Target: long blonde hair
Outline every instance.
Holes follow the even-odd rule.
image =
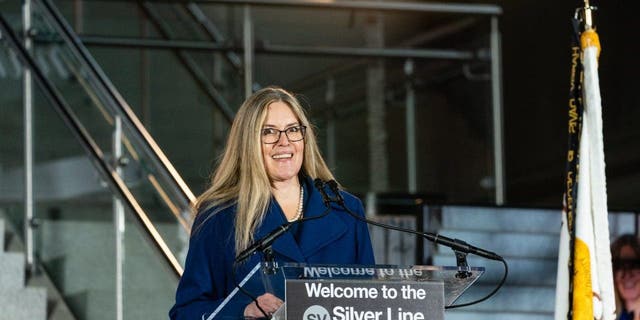
[[[232,124],[223,155],[219,165],[212,176],[209,188],[197,198],[194,206],[198,215],[215,206],[213,214],[233,205],[237,205],[235,220],[235,236],[236,254],[247,248],[253,240],[253,234],[260,225],[265,215],[271,199],[271,184],[262,157],[262,145],[260,136],[261,130],[267,116],[268,106],[272,103],[280,101],[286,103],[291,109],[301,124],[307,127],[304,139],[304,157],[301,170],[310,177],[326,180],[334,179],[319,150],[316,139],[315,132],[298,100],[290,93],[280,87],[267,87],[256,92],[245,100],[239,109]]]

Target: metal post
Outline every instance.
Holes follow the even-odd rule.
[[[124,235],[125,230],[124,215],[124,207],[120,199],[114,195],[113,200],[114,226],[115,236],[115,250],[116,272],[115,282],[116,288],[116,320],[123,320],[124,311],[123,308],[123,302],[124,292],[123,283],[124,279],[123,275],[124,261]],[[116,116],[114,125],[113,146],[113,161],[116,172],[122,179],[124,181],[121,165],[122,153],[122,120],[120,116]]]
[[[336,131],[335,124],[336,120],[334,107],[335,97],[335,79],[331,77],[327,81],[327,89],[325,99],[328,107],[326,132],[327,138],[327,157],[329,168],[336,169]]]
[[[84,15],[84,8],[83,1],[81,0],[74,0],[73,5],[73,14],[74,20],[73,22],[76,33],[81,34],[84,32],[84,23],[83,19]]]
[[[506,202],[505,195],[504,150],[503,149],[503,126],[502,103],[502,83],[500,41],[500,35],[497,15],[491,18],[491,34],[490,38],[491,52],[491,72],[492,94],[493,135],[494,167],[495,191],[495,199],[496,205],[502,205]]]
[[[417,193],[417,175],[416,152],[416,138],[415,107],[415,92],[411,78],[414,70],[413,60],[409,59],[405,62],[404,70],[406,77],[406,84],[405,82],[406,94],[405,100],[406,108],[405,112],[406,126],[406,135],[407,151],[406,155],[407,159],[407,173],[408,193]]]
[[[254,56],[253,35],[253,23],[251,15],[251,9],[249,5],[244,5],[243,12],[244,12],[243,31],[244,55],[244,79],[245,97],[249,97],[253,91],[253,60]]]
[[[31,72],[28,68],[24,68],[23,90],[24,100],[24,164],[25,192],[24,199],[25,203],[24,208],[24,229],[26,248],[26,269],[32,274],[36,272],[35,257],[35,251],[33,238],[34,218],[34,203],[33,180],[33,114],[33,85]],[[32,52],[33,48],[33,40],[30,34],[32,26],[32,4],[31,0],[25,0],[23,4],[23,10],[22,14],[24,33],[24,44],[27,51]]]
[[[366,193],[366,199],[365,197],[366,203],[366,217],[369,218],[373,217],[377,215],[377,196],[375,192],[371,191],[370,191]]]
[[[367,113],[369,160],[369,179],[370,189],[375,192],[387,192],[389,183],[386,121],[385,94],[385,67],[383,59],[374,59],[367,68],[366,77],[367,107]],[[379,48],[384,47],[384,25],[383,20],[384,16],[380,13],[373,13],[371,16],[371,21],[367,24],[365,32],[365,42],[368,47]]]
[[[327,136],[327,154],[328,164],[331,169],[335,171],[336,165],[336,135],[335,122],[335,118],[332,114],[327,120],[327,126],[326,130]]]
[[[140,54],[140,94],[141,116],[143,124],[147,128],[151,128],[151,112],[150,103],[151,99],[150,95],[151,89],[151,78],[149,70],[150,62],[149,55],[150,57],[149,51],[141,47]],[[149,36],[149,30],[148,25],[143,9],[139,9],[140,23],[140,32],[142,36],[147,37]]]
[[[363,0],[263,0],[201,0],[195,2],[204,2],[208,4],[218,4],[268,6],[273,6],[321,8],[330,9],[328,8],[341,9],[368,10],[381,12],[388,11],[434,12],[447,13],[472,14],[485,15],[495,15],[502,14],[502,8],[496,5],[477,4],[425,2],[409,1],[383,1],[375,0],[371,1]]]

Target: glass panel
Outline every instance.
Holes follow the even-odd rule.
[[[73,135],[43,96],[39,87],[35,86],[36,90],[34,112],[36,119],[34,128],[35,136],[35,169],[34,178],[36,209],[35,214],[39,225],[34,231],[34,246],[38,263],[53,281],[73,314],[79,319],[115,319],[115,242],[111,204],[111,192],[106,186],[82,148]]]
[[[127,111],[129,107],[115,90],[112,95],[104,89],[111,83],[103,83],[96,74],[102,71],[93,68],[91,58],[85,59],[76,48],[63,41],[65,37],[64,29],[55,19],[56,14],[50,12],[43,6],[37,5],[35,9],[38,34],[38,40],[35,52],[36,61],[41,69],[49,69],[45,74],[49,80],[55,84],[57,89],[87,131],[93,138],[111,165],[120,165],[123,169],[124,182],[131,190],[139,203],[152,221],[170,221],[184,227],[182,232],[186,234],[189,227],[189,200],[169,175],[157,156],[152,152],[153,142],[149,146],[135,125],[136,119],[129,120]],[[113,142],[116,116],[122,118],[122,142],[124,153],[118,160],[113,157]],[[169,248],[174,252],[181,252],[187,244],[173,241]],[[64,144],[54,152],[60,156],[64,153]],[[160,234],[175,239],[175,234],[164,234]],[[171,233],[179,232],[173,229]]]
[[[169,310],[175,302],[175,294],[178,282],[177,278],[165,264],[160,263],[152,245],[145,234],[133,219],[131,214],[126,214],[126,223],[124,237],[124,270],[123,279],[124,319],[167,319]],[[165,222],[158,222],[154,224],[163,235],[175,235],[171,238],[164,237],[169,244],[179,243],[185,239],[177,239],[182,234],[178,232],[180,227],[170,221]]]
[[[94,90],[87,71],[69,48],[63,45],[55,35],[49,34],[53,41],[36,46],[33,57],[47,81],[51,82],[56,92],[83,125],[100,158],[89,159],[74,133],[63,122],[40,87],[34,83],[34,174],[37,226],[34,232],[35,251],[38,264],[50,277],[77,319],[116,319],[116,231],[114,225],[113,194],[94,166],[95,161],[106,162],[107,170],[112,170],[114,162],[110,155],[114,136],[116,116],[111,114],[103,92]],[[165,317],[172,303],[177,281],[175,272],[150,244],[150,237],[129,211],[126,216],[137,223],[128,223],[125,239],[125,282],[125,314],[128,319]],[[186,212],[171,202],[171,196],[155,173],[157,169],[142,151],[137,150],[132,138],[132,130],[122,132],[125,154],[129,165],[123,168],[125,184],[131,187],[146,211],[159,218],[154,227],[167,236],[167,243],[176,253],[185,247],[188,240],[184,226],[177,223],[174,214],[179,216]],[[2,190],[6,192],[8,183],[13,183],[14,202],[21,200],[23,178],[22,157],[17,156],[2,160]],[[22,208],[7,201],[6,212],[13,224],[22,226]],[[21,137],[21,119],[3,119],[3,129],[11,124],[16,127],[8,128],[8,137]],[[8,80],[7,87],[14,87],[16,100],[21,101],[21,78],[18,73],[17,79]],[[13,54],[5,45],[6,38],[0,47],[0,60],[10,60]],[[23,147],[20,138],[14,144],[5,146],[17,153]],[[39,15],[38,28],[47,34],[47,22]],[[20,103],[7,104],[16,110],[11,114],[20,115]],[[147,304],[135,300],[143,298],[153,302]],[[158,190],[163,190],[164,202]],[[152,294],[155,299],[147,299]],[[19,62],[16,68],[21,69]]]

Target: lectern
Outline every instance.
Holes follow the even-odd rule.
[[[277,320],[444,320],[444,307],[450,305],[482,275],[484,268],[473,267],[372,265],[328,265],[288,264],[272,265],[257,264],[239,284],[242,289],[235,289],[207,319],[241,319],[243,307],[252,301],[246,293],[256,296],[269,292],[283,299],[285,303],[272,317]]]

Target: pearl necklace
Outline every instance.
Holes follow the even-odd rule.
[[[296,216],[291,219],[288,219],[289,222],[295,221],[300,219],[302,217],[303,213],[303,208],[304,190],[302,186],[300,188],[300,195],[297,213]]]

